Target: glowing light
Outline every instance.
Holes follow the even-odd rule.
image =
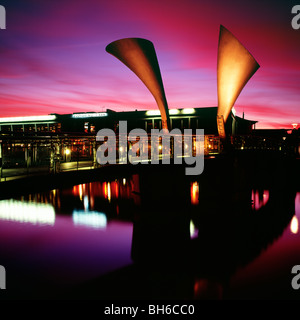
[[[105,117],[109,115],[105,112],[98,113],[94,112],[96,113],[78,113],[72,114],[72,118],[86,118],[101,117]]]
[[[93,211],[89,211],[89,212],[78,210],[74,210],[72,214],[72,217],[74,225],[78,225],[90,227],[98,229],[102,229],[106,228],[107,224],[107,218],[105,214],[101,212]]]
[[[115,182],[115,195],[117,199],[119,196],[119,187],[118,182]]]
[[[104,182],[103,184],[104,190],[104,194],[105,198],[107,198],[110,202],[111,198],[111,186],[110,182]]]
[[[83,191],[82,184],[80,184],[79,187],[79,197],[82,202]]]
[[[111,186],[109,181],[107,184],[107,197],[110,202],[111,200]]]
[[[17,117],[10,117],[0,118],[0,123],[7,123],[26,122],[30,122],[47,121],[51,121],[56,119],[56,116],[54,115],[48,115],[44,116],[35,116]]]
[[[40,203],[24,202],[17,200],[12,199],[8,200],[0,200],[0,220],[14,221],[23,223],[27,223],[47,225],[54,225],[55,219],[55,211],[53,206],[49,204]]]
[[[126,178],[123,178],[123,185],[127,184],[126,183]]]
[[[69,155],[71,152],[71,150],[67,148],[65,150],[65,155]]]
[[[83,200],[84,204],[84,210],[87,211],[89,210],[89,202],[88,197],[89,196],[85,195]]]
[[[180,110],[176,109],[170,109],[169,112],[170,115],[176,115],[180,113]]]
[[[292,125],[293,129],[296,129],[298,125],[297,123],[293,123]]]
[[[104,193],[106,199],[107,197],[107,184],[105,181],[103,185],[104,189]]]
[[[181,113],[182,111],[182,114],[191,114],[195,113],[195,109],[193,108],[184,108],[186,109],[182,109]]]
[[[147,112],[146,110],[146,115],[149,116],[159,116],[160,115],[160,111],[158,110],[148,110]]]
[[[194,206],[195,205],[199,204],[199,186],[197,182],[193,182],[191,186],[191,202]]]
[[[296,216],[294,216],[291,221],[290,225],[290,229],[293,234],[297,234],[298,232],[299,225],[298,220]]]
[[[195,226],[192,220],[190,220],[190,238],[192,238],[192,239],[197,237],[198,235],[198,230]]]

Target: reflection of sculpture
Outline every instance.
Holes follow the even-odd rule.
[[[121,61],[138,76],[150,91],[154,97],[160,110],[162,121],[162,129],[168,129],[169,125],[169,120],[168,107],[163,86],[163,84],[155,50],[152,42],[144,39],[136,38],[126,38],[124,39],[118,40],[111,43],[106,47],[106,51],[116,57]]]
[[[259,66],[257,62],[244,46],[224,27],[221,24],[220,29],[218,52],[217,74],[218,96],[218,110],[217,117],[223,117],[224,123],[225,123],[236,100],[244,86],[257,70]],[[225,133],[222,127],[218,125],[219,135],[224,138]]]

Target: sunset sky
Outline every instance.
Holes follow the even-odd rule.
[[[232,0],[72,0],[9,0],[0,2],[6,9],[7,29],[0,31],[0,117],[30,115],[42,115],[52,113],[70,113],[110,109],[118,111],[156,109],[155,100],[141,81],[123,64],[105,51],[106,45],[115,40],[130,37],[141,37],[152,41],[155,47],[162,75],[169,108],[181,108],[217,106],[217,80],[216,75],[218,42],[220,23],[229,29],[245,46],[260,64],[260,68],[249,81],[236,101],[235,108],[239,117],[245,112],[245,118],[259,121],[257,128],[291,128],[292,123],[300,123],[300,31],[292,28],[292,7],[300,2],[291,0],[254,0],[248,1]]]

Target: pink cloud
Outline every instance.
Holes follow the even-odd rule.
[[[42,3],[36,0],[30,0],[17,7],[11,3],[7,8],[10,13],[10,26],[3,35],[0,53],[0,89],[1,115],[12,113],[28,114],[34,110],[41,112],[59,110],[70,112],[92,109],[102,106],[119,110],[131,108],[157,108],[154,99],[141,82],[123,65],[105,52],[105,46],[111,41],[124,37],[137,36],[147,38],[154,43],[161,68],[168,101],[170,107],[212,106],[217,104],[216,71],[219,25],[223,24],[236,35],[260,63],[261,67],[244,89],[236,104],[240,113],[241,106],[252,117],[257,117],[259,121],[271,116],[284,124],[290,119],[299,116],[296,105],[300,99],[299,90],[300,48],[299,33],[294,32],[290,25],[290,9],[285,2],[272,2],[272,8],[263,2],[251,2],[211,0],[192,1],[167,0],[161,1],[135,0],[122,1],[118,0],[105,1],[89,0],[84,2],[68,1]]]

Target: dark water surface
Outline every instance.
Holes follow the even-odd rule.
[[[235,190],[232,199],[228,199],[228,192],[224,189],[224,197],[205,186],[201,180],[187,180],[180,185],[172,181],[172,175],[166,177],[161,183],[153,176],[129,175],[105,181],[92,182],[0,201],[0,264],[6,268],[6,298],[69,298],[73,297],[96,298],[149,298],[222,299],[300,299],[300,291],[294,290],[291,285],[292,277],[291,270],[294,265],[300,264],[300,233],[298,225],[300,217],[300,192],[284,192],[280,189],[247,187]]]

